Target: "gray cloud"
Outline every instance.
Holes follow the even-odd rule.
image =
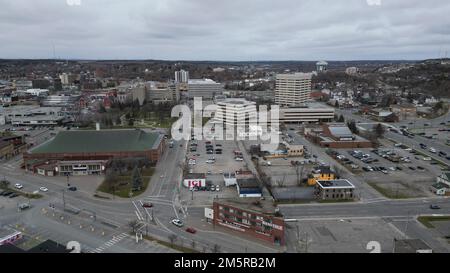
[[[322,59],[333,60],[378,59],[418,59],[439,57],[439,53],[450,49],[450,2],[445,0],[381,0],[381,6],[369,6],[366,0],[226,0],[135,0],[131,1],[115,0],[81,0],[81,6],[69,6],[65,0],[0,0],[0,58],[53,58],[53,44],[58,58],[108,59],[112,58],[139,59],[232,60],[313,60]]]

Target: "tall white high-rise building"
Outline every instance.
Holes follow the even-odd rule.
[[[188,83],[189,79],[189,72],[184,70],[180,70],[175,72],[175,82],[178,83]]]
[[[281,106],[297,106],[301,105],[305,103],[311,99],[312,85],[311,78],[312,80],[312,73],[296,73],[294,74],[277,74],[276,78],[275,99],[275,103]]]

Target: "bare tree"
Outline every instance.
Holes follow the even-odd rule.
[[[342,169],[336,165],[334,165],[333,168],[333,170],[337,178],[340,178],[342,174]]]
[[[302,185],[304,173],[304,165],[297,165],[295,171],[296,171],[297,185],[300,186]]]
[[[173,246],[177,239],[178,238],[177,235],[173,234],[170,234],[168,237],[168,238],[170,242],[172,247],[173,247]]]
[[[218,244],[214,244],[213,249],[212,247],[212,252],[215,253],[219,253],[220,251],[220,246]]]
[[[283,175],[283,178],[278,180],[277,181],[278,188],[279,187],[281,188],[284,187],[286,179],[286,175]]]
[[[133,233],[135,233],[139,224],[140,223],[136,220],[131,220],[133,221],[129,221],[128,224],[128,225],[131,229]]]

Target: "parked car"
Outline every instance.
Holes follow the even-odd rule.
[[[40,187],[39,190],[43,192],[47,192],[49,190],[45,187]]]
[[[195,234],[197,231],[193,228],[190,227],[186,229],[186,232],[193,234]]]
[[[17,189],[23,189],[23,185],[22,185],[18,183],[17,184],[16,183],[14,187]]]
[[[14,193],[15,192],[9,191],[5,191],[7,192],[1,193],[3,194],[1,195],[6,197]]]
[[[431,204],[430,207],[430,209],[437,210],[437,209],[441,209],[441,207],[437,205]]]
[[[9,195],[9,198],[14,198],[19,196],[19,194],[15,193],[13,193]]]
[[[67,189],[70,191],[77,191],[77,187],[73,186],[72,186]]]
[[[171,222],[172,224],[178,227],[183,227],[184,225],[183,221],[179,219],[173,219]]]
[[[24,203],[22,204],[21,204],[18,206],[20,210],[25,210],[31,207],[30,206],[28,203]]]

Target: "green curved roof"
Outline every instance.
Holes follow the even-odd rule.
[[[163,135],[156,133],[148,133],[137,129],[135,130],[105,130],[95,131],[91,130],[69,131],[63,131],[57,134],[55,138],[35,148],[30,151],[31,154],[54,153],[90,153],[113,152],[140,152],[155,149],[158,147],[163,137]]]

